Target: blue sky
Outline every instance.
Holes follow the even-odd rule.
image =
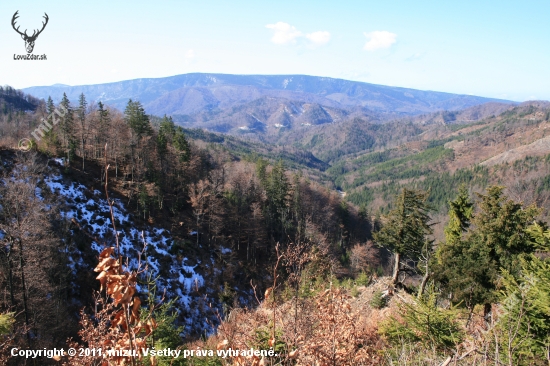
[[[334,77],[380,84],[510,99],[520,101],[531,99],[550,99],[550,1],[445,1],[285,1],[116,1],[1,1],[0,6],[0,83],[20,88],[59,83],[72,85],[101,83],[147,77],[161,77],[192,72],[251,74],[303,74]],[[45,30],[37,39],[34,54],[47,54],[48,61],[14,61],[13,54],[25,54],[24,42],[11,27],[11,17],[19,9],[21,29],[41,26],[43,12],[48,13],[50,20]]]

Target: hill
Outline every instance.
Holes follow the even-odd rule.
[[[241,75],[193,73],[161,78],[138,79],[104,84],[77,86],[58,85],[30,87],[23,91],[44,99],[50,96],[58,103],[65,92],[70,100],[76,102],[80,94],[84,93],[90,101],[99,101],[123,111],[129,99],[139,100],[150,114],[161,116],[165,114],[173,116],[175,121],[190,124],[194,127],[204,127],[223,132],[269,132],[281,129],[335,122],[352,117],[372,118],[376,116],[384,119],[446,110],[455,111],[490,102],[513,104],[513,102],[473,96],[386,86],[346,80],[303,75]]]
[[[466,183],[471,189],[480,190],[488,184],[503,184],[514,193],[516,200],[548,206],[548,184],[550,177],[550,147],[548,143],[550,132],[550,104],[546,102],[527,102],[497,115],[484,118],[477,122],[457,124],[424,124],[410,122],[403,124],[393,122],[380,126],[355,121],[365,131],[370,131],[367,144],[351,146],[332,151],[333,158],[327,171],[337,188],[347,192],[347,199],[358,205],[366,205],[375,212],[380,208],[389,209],[388,198],[397,193],[402,187],[409,186],[430,190],[430,200],[438,210],[446,210],[446,203],[461,183]],[[298,142],[295,146],[305,146],[313,140],[308,136]],[[318,135],[317,140],[336,139],[333,134]]]
[[[13,322],[14,330],[0,347],[0,363],[9,365],[10,349],[27,347],[30,341],[38,349],[68,346],[93,348],[109,347],[115,342],[125,349],[132,346],[127,337],[151,346],[182,350],[270,349],[278,352],[272,362],[312,364],[322,357],[339,365],[393,364],[405,358],[413,364],[476,363],[472,346],[487,350],[495,339],[487,327],[509,333],[500,309],[517,309],[514,301],[492,299],[515,265],[528,257],[543,270],[522,264],[515,274],[519,281],[547,284],[548,267],[541,268],[539,257],[548,256],[547,224],[533,225],[533,221],[546,218],[530,202],[547,209],[550,205],[550,102],[530,102],[515,106],[493,103],[455,111],[440,111],[392,120],[356,115],[348,109],[292,100],[264,97],[219,113],[244,117],[253,110],[275,114],[277,102],[324,122],[307,126],[302,118],[280,115],[290,127],[258,136],[243,132],[232,135],[179,126],[169,117],[153,117],[138,103],[130,103],[126,112],[92,105],[88,108],[67,105],[55,128],[34,143],[13,148],[45,121],[42,101],[34,111],[22,105],[0,118],[0,197],[0,236],[5,240],[0,255],[0,285],[5,294],[1,301],[0,322]],[[446,215],[448,200],[455,197],[462,182],[463,208],[473,208],[463,228],[452,223],[453,213]],[[403,257],[392,243],[392,232],[399,224],[408,239]],[[525,339],[546,339],[548,332],[531,331],[534,314],[523,320]],[[542,285],[525,294],[527,301],[540,305],[549,292]],[[505,364],[535,364],[547,350],[539,345],[523,361]],[[90,354],[78,359],[78,364],[99,364],[103,355]],[[161,358],[157,364],[187,364],[187,360]],[[21,102],[38,100],[22,93],[9,91]],[[472,268],[495,277],[485,282]],[[442,227],[448,222],[451,230],[443,241]],[[208,364],[221,364],[212,351]],[[479,288],[473,300],[467,288]],[[105,298],[96,292],[100,287],[106,286]],[[257,357],[248,364],[266,364]],[[510,297],[517,292],[505,283]],[[40,364],[53,364],[54,360],[39,360]],[[395,272],[391,279],[380,277]]]
[[[0,114],[8,115],[9,113],[18,112],[35,111],[40,104],[40,100],[28,94],[26,94],[19,90],[14,89],[8,86],[4,87],[0,87]]]

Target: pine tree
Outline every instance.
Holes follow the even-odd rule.
[[[378,244],[388,249],[393,252],[395,256],[395,260],[392,280],[393,284],[397,284],[399,275],[401,268],[401,258],[409,259],[413,259],[417,258],[425,244],[426,236],[432,233],[429,213],[431,209],[427,203],[428,193],[423,191],[411,190],[404,188],[396,201],[396,208],[389,213],[381,230],[373,235]]]

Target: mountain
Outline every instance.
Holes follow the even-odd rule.
[[[84,93],[89,101],[100,101],[123,111],[129,99],[139,100],[148,112],[155,115],[172,115],[176,121],[189,123],[196,127],[205,127],[222,132],[251,130],[264,132],[270,128],[275,132],[280,128],[287,128],[335,122],[351,116],[370,118],[383,118],[416,115],[445,110],[456,111],[491,102],[515,104],[509,101],[473,96],[378,85],[348,80],[302,75],[242,75],[193,73],[161,78],[146,78],[104,84],[77,86],[60,85],[29,87],[23,91],[45,100],[50,95],[57,103],[65,92],[70,100],[76,102],[80,94]]]
[[[40,100],[30,95],[26,94],[19,90],[14,89],[8,86],[2,87],[0,85],[0,113],[5,114],[17,111],[21,112],[28,111],[35,111],[40,104]]]
[[[437,210],[445,211],[447,202],[462,183],[467,184],[472,190],[480,191],[492,183],[505,186],[517,199],[526,203],[535,203],[546,208],[550,202],[548,191],[550,184],[550,103],[542,101],[524,102],[517,106],[469,123],[427,124],[399,121],[378,125],[357,121],[342,123],[339,135],[327,125],[325,129],[320,128],[313,134],[295,134],[296,139],[290,142],[297,148],[304,148],[331,165],[325,173],[338,189],[346,192],[346,199],[357,205],[364,205],[375,211],[381,208],[389,209],[388,198],[396,194],[404,187],[414,187],[430,191],[430,201]],[[361,139],[353,139],[353,135],[360,135]],[[353,134],[354,130],[362,132]]]
[[[515,107],[513,104],[493,102],[483,104],[474,106],[458,111],[441,111],[428,114],[411,117],[407,118],[412,121],[423,125],[434,124],[452,124],[469,123],[500,114]]]
[[[376,349],[387,344],[379,335],[381,315],[392,316],[403,307],[395,300],[413,301],[408,293],[381,276],[394,272],[389,251],[377,248],[383,242],[373,233],[389,227],[396,195],[405,188],[423,189],[434,212],[429,212],[435,248],[448,248],[443,241],[449,200],[454,199],[460,186],[465,183],[475,204],[473,223],[463,237],[494,237],[497,230],[504,244],[521,232],[521,241],[513,245],[532,251],[536,250],[525,228],[535,220],[535,210],[527,206],[533,202],[543,209],[536,219],[546,231],[550,202],[550,103],[535,101],[512,106],[493,102],[453,111],[438,111],[389,119],[388,115],[361,106],[321,103],[318,95],[305,100],[264,95],[229,107],[203,109],[184,118],[210,128],[227,125],[229,132],[244,132],[234,136],[200,129],[180,128],[164,118],[151,116],[151,134],[138,135],[122,114],[111,110],[109,118],[98,124],[99,110],[91,108],[71,131],[59,129],[29,146],[17,142],[44,124],[44,104],[19,91],[4,89],[8,107],[0,109],[1,206],[0,236],[6,239],[0,254],[0,288],[4,291],[3,308],[10,309],[15,337],[0,347],[0,359],[12,349],[28,347],[26,319],[32,318],[32,340],[44,350],[78,345],[64,341],[73,338],[92,348],[127,339],[119,326],[128,308],[127,327],[141,338],[144,328],[150,335],[151,347],[190,350],[221,348],[230,342],[234,349],[271,343],[279,349],[294,349],[292,356],[314,355],[334,350],[334,324],[342,324],[344,337],[336,340],[348,348],[350,329],[373,331],[372,336],[352,334],[355,349],[341,351],[357,360],[357,352],[369,351],[370,364],[380,364],[378,355],[402,352],[401,339],[396,349]],[[459,258],[460,253],[485,253],[484,246],[461,241],[455,257],[435,254],[436,258]],[[419,288],[421,274],[409,266],[403,289]],[[318,342],[308,350],[307,343],[285,344],[300,333]],[[506,186],[505,196],[492,195],[489,201],[475,193],[498,192],[494,184]],[[443,316],[442,310],[428,309],[431,320]],[[269,342],[275,321],[277,343]],[[456,291],[441,281],[441,291]],[[483,307],[477,307],[476,316],[482,320]],[[100,284],[109,290],[96,296]],[[87,358],[83,364],[105,361]],[[26,103],[38,102],[36,111]],[[217,334],[203,343],[204,335]],[[208,364],[222,364],[219,357]],[[263,131],[257,136],[245,131]],[[470,309],[456,309],[467,315]],[[425,288],[431,297],[432,285]]]

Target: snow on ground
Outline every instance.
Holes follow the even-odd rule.
[[[220,250],[222,254],[228,254],[232,252],[232,250],[230,248],[220,247]]]
[[[144,239],[146,244],[146,258],[141,261],[147,263],[151,278],[156,278],[157,293],[160,297],[166,290],[166,299],[177,298],[177,308],[185,325],[185,331],[189,332],[210,328],[205,321],[205,317],[198,305],[199,297],[194,292],[204,286],[205,282],[203,277],[195,271],[195,266],[186,265],[187,257],[179,261],[173,256],[168,253],[173,240],[169,231],[162,228],[156,228],[148,225],[137,230],[129,214],[120,200],[114,199],[113,214],[119,237],[121,253],[124,257],[130,258],[129,263],[130,269],[135,270],[137,266],[139,253],[144,249]],[[99,239],[90,245],[94,251],[100,252],[106,245],[114,246],[115,242],[112,227],[110,209],[107,201],[99,191],[95,190],[91,193],[84,185],[65,182],[61,175],[50,175],[43,180],[52,192],[63,197],[68,209],[61,214],[68,219],[75,219],[81,227]],[[81,258],[75,259],[71,256],[71,268],[74,273],[80,269],[87,270]],[[41,191],[37,189],[36,196],[41,196]]]

